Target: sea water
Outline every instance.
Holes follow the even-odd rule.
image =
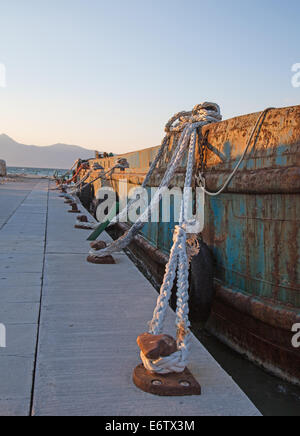
[[[44,177],[52,177],[55,171],[57,171],[59,175],[63,175],[68,171],[65,169],[41,168],[19,167],[18,167],[7,167],[7,174],[12,176],[17,175],[25,176]]]

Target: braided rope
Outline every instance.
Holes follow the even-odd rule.
[[[69,176],[71,173],[74,167],[78,164],[79,160],[80,159],[77,159],[69,170],[59,178],[58,177],[58,172],[57,170],[55,171],[53,176],[55,180],[57,180],[61,179],[61,180],[65,179],[65,177]]]
[[[170,135],[166,135],[163,140],[161,144],[160,148],[156,156],[154,161],[153,161],[147,174],[142,185],[142,188],[146,188],[154,171],[162,157],[165,150],[169,144],[170,139]],[[128,211],[132,208],[132,206],[139,200],[135,199],[132,199],[124,209],[110,222],[109,227],[112,226],[118,222],[122,222],[127,220]],[[94,254],[97,253],[93,250],[91,250],[90,254]]]
[[[167,135],[163,141],[157,157],[153,163],[146,178],[147,184],[162,155],[171,135],[175,133],[182,132],[178,144],[169,164],[163,179],[150,204],[146,210],[131,228],[122,236],[107,247],[96,254],[94,250],[90,250],[90,254],[97,258],[104,257],[120,251],[124,249],[130,244],[133,239],[142,229],[155,209],[159,202],[164,189],[169,187],[172,179],[175,173],[182,161],[183,156],[189,145],[191,137],[196,138],[196,131],[198,128],[211,123],[220,121],[222,118],[220,111],[220,107],[214,103],[205,103],[195,106],[192,112],[181,112],[177,114],[169,120],[165,128]],[[128,207],[119,214],[112,222],[112,224],[116,222],[121,217],[127,216],[128,208],[132,207],[135,201],[129,203]],[[192,165],[191,174],[190,179],[192,176],[193,162]]]
[[[184,198],[182,204],[182,211],[181,224],[175,229],[174,236],[174,241],[161,290],[150,326],[150,333],[156,335],[162,333],[168,305],[174,283],[176,269],[178,268],[177,274],[178,280],[176,320],[177,332],[177,344],[178,352],[171,355],[166,358],[161,358],[154,361],[146,358],[141,351],[141,358],[145,368],[151,372],[161,374],[166,374],[174,372],[179,373],[183,372],[189,361],[189,354],[191,343],[191,335],[190,331],[188,295],[189,283],[189,259],[187,253],[187,237],[185,229],[185,216],[187,205],[186,198]],[[220,195],[228,185],[234,176],[245,156],[249,148],[257,128],[270,109],[270,107],[261,113],[252,131],[245,150],[240,159],[232,174],[223,187],[216,193],[209,193],[203,188],[204,191],[210,195]],[[191,186],[191,179],[193,164],[193,158],[195,150],[195,132],[191,134],[189,157],[185,183],[185,187]]]
[[[186,215],[188,208],[188,196],[185,189],[184,199],[183,197],[180,225],[175,228],[170,258],[166,268],[164,279],[154,312],[152,320],[149,325],[151,334],[157,335],[162,334],[168,307],[177,271],[177,305],[176,316],[177,338],[177,345],[178,351],[170,356],[153,361],[149,359],[141,352],[141,358],[145,368],[151,372],[159,374],[178,373],[183,373],[189,362],[189,355],[191,343],[191,339],[189,315],[189,260],[187,252],[187,234],[185,229],[187,224]],[[190,137],[189,153],[185,183],[185,188],[191,187],[193,170],[196,141],[196,133],[194,129]]]
[[[192,186],[197,129],[207,124],[220,121],[222,119],[219,106],[212,103],[205,103],[196,106],[192,112],[181,112],[170,119],[166,126],[166,135],[157,156],[150,169],[143,186],[145,187],[163,154],[165,147],[169,144],[170,136],[176,133],[181,133],[177,146],[160,185],[147,209],[127,233],[94,257],[102,257],[123,249],[127,247],[137,233],[141,230],[160,200],[163,190],[169,187],[172,179],[183,158],[184,154],[188,148],[188,159],[181,213],[180,224],[175,227],[169,261],[166,267],[164,279],[149,328],[151,334],[157,335],[163,332],[164,324],[175,279],[177,274],[177,308],[176,313],[177,345],[178,351],[170,356],[154,360],[148,359],[141,351],[141,358],[145,368],[151,372],[160,374],[177,373],[182,373],[188,365],[191,342],[189,315],[188,293],[189,287],[189,257],[187,253],[187,237],[186,228],[189,224],[186,219],[189,202],[188,188]],[[126,210],[132,206],[136,202],[130,202]],[[116,218],[123,217],[123,210]]]
[[[123,169],[121,170],[128,168],[128,164],[117,163],[113,168],[112,168],[106,172],[103,173],[103,170],[101,174],[87,184],[81,187],[77,192],[78,193],[79,193],[84,189],[85,189],[93,184],[97,181],[101,179],[105,181],[109,179],[107,179],[115,170],[116,169]],[[81,180],[80,185],[82,182]],[[86,180],[86,179],[87,178],[83,179]]]
[[[92,172],[91,169],[82,179],[75,184],[73,188],[70,192],[71,195],[75,195],[81,192],[81,189],[78,189],[90,176]]]
[[[151,334],[157,335],[162,333],[172,291],[177,272],[177,308],[176,313],[177,345],[178,351],[170,356],[156,360],[149,360],[141,351],[141,359],[146,369],[152,372],[160,374],[177,373],[182,373],[185,369],[189,362],[189,355],[191,343],[191,335],[190,331],[188,295],[189,285],[189,265],[190,259],[187,252],[187,234],[186,229],[189,224],[186,219],[189,200],[188,188],[192,186],[197,129],[209,123],[221,121],[221,115],[219,106],[213,103],[204,103],[196,106],[191,112],[181,112],[173,116],[166,125],[166,135],[162,142],[160,149],[143,183],[143,187],[146,187],[170,140],[171,135],[182,132],[180,138],[160,185],[147,209],[131,228],[128,232],[105,249],[101,250],[99,254],[92,250],[92,254],[96,257],[103,257],[126,248],[143,227],[160,201],[163,191],[170,186],[171,181],[177,169],[181,163],[185,152],[188,148],[188,159],[181,211],[180,224],[175,227],[169,261],[166,267],[164,279],[149,328]],[[132,201],[114,220],[115,222],[126,214],[136,201]]]

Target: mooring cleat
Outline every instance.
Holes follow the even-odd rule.
[[[99,251],[106,248],[107,246],[107,244],[103,241],[94,241],[96,242],[91,242],[90,247],[95,251]]]
[[[98,257],[93,255],[89,255],[87,258],[87,262],[94,264],[103,265],[116,264],[116,263],[113,257],[110,255],[103,257]]]
[[[135,368],[133,375],[133,380],[135,385],[144,392],[159,396],[201,396],[201,387],[191,373],[187,368],[181,373],[173,373],[165,375],[153,374],[146,370],[143,363]]]

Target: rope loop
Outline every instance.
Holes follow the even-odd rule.
[[[209,122],[217,122],[222,120],[222,117],[219,105],[215,103],[205,102],[195,106],[192,111],[187,112],[183,111],[176,114],[168,121],[165,127],[165,132],[170,135],[176,133],[182,132],[184,128],[187,124],[199,123],[205,122],[206,125]]]

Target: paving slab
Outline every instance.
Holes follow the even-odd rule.
[[[13,324],[37,324],[38,320],[39,308],[39,303],[27,303],[23,302],[21,303],[5,303],[1,304],[0,311],[0,317],[1,321],[4,325]]]
[[[0,205],[2,206],[0,209],[0,229],[4,226],[9,219],[20,206],[30,193],[35,186],[37,185],[38,181],[29,181],[26,183],[13,183],[13,182],[0,185]]]
[[[6,324],[7,348],[0,348],[0,359],[4,356],[14,357],[12,356],[21,357],[33,357],[35,353],[36,345],[36,332],[37,328],[36,324]]]
[[[10,399],[2,400],[0,398],[0,417],[26,417],[29,415],[30,411],[30,403],[31,399],[29,398],[19,398],[21,399],[17,399],[11,400]]]
[[[28,245],[28,249],[27,253],[17,253],[19,252],[6,254],[0,253],[0,273],[9,272],[13,274],[18,273],[41,273],[43,266],[43,252],[37,253],[34,254],[31,250]]]
[[[11,399],[12,400],[27,398],[31,395],[33,372],[34,367],[33,364],[33,356],[28,357],[24,356],[1,356],[0,363],[1,385],[1,400]],[[26,404],[27,410],[29,410],[29,404]]]
[[[29,416],[30,410],[37,340],[44,258],[48,193],[48,181],[28,181],[21,183],[10,183],[0,186],[0,322],[6,326],[6,348],[0,348],[0,416]]]
[[[0,248],[0,255],[3,254],[28,254],[28,239],[14,238],[2,238]],[[39,238],[30,238],[30,253],[34,254],[36,253],[40,254],[44,248],[44,241]]]

